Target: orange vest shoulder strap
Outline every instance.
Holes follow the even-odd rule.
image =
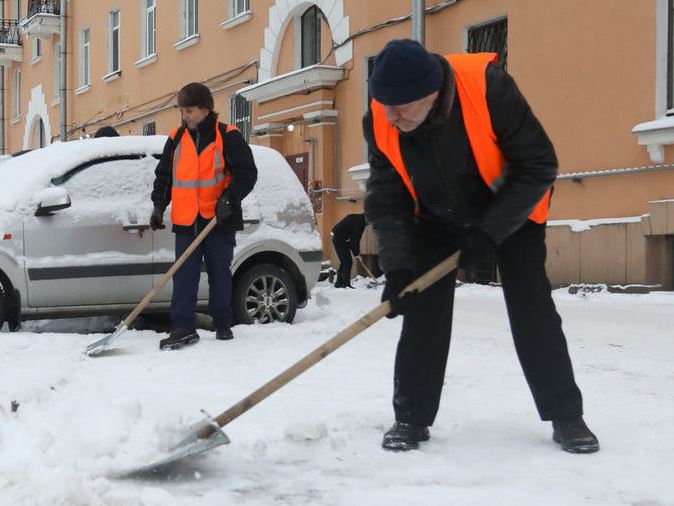
[[[399,138],[399,131],[387,120],[383,105],[372,98],[371,105],[374,137],[378,149],[387,157],[394,168],[401,178],[416,204],[417,200],[417,196],[402,157]]]
[[[184,127],[180,126],[181,127],[177,127],[171,130],[170,134],[170,138],[175,140],[176,134],[182,129],[184,133]]]
[[[487,64],[498,62],[498,55],[494,53],[474,53],[472,54],[450,54],[445,57],[454,71],[455,78],[466,129],[474,156],[481,175],[487,184],[494,189],[494,180],[501,177],[504,161],[504,157],[497,143],[497,138],[492,126],[486,98],[486,72]],[[529,217],[534,222],[541,224],[547,220],[551,192],[549,189],[544,196],[537,204]]]
[[[497,138],[492,126],[486,98],[486,68],[489,63],[497,62],[499,56],[494,53],[474,53],[470,54],[451,54],[445,56],[453,70],[464,122],[474,156],[481,174],[487,184],[492,187],[493,181],[501,175],[504,162],[503,156],[497,144]]]

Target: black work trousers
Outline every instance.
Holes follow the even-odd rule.
[[[529,221],[497,247],[497,260],[514,342],[518,357],[542,420],[569,419],[582,415],[582,395],[576,384],[561,322],[551,296],[551,287],[545,271],[545,226]],[[396,354],[393,402],[396,420],[429,426],[433,424],[440,401],[450,342],[456,270],[420,294],[418,302],[404,317],[402,331]],[[452,247],[437,247],[446,242],[426,231],[418,233],[417,246],[419,275],[428,270],[452,252]]]
[[[338,269],[338,274],[341,274],[344,281],[348,283],[350,280],[351,271],[353,262],[351,255],[351,251],[346,241],[334,235],[332,238],[333,245],[340,262]]]

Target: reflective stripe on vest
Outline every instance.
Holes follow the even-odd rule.
[[[493,193],[503,184],[504,157],[497,143],[497,137],[493,130],[486,97],[486,69],[488,64],[497,61],[498,55],[494,53],[475,53],[469,54],[445,55],[445,57],[453,69],[464,122],[471,149],[481,176]],[[383,105],[373,99],[371,105],[375,141],[380,151],[386,155],[410,193],[418,210],[418,199],[402,157],[398,130],[387,120]],[[544,223],[547,219],[549,205],[550,191],[549,189],[528,217],[536,223]]]
[[[224,142],[217,123],[215,129],[215,141],[198,153],[189,131],[185,129],[174,150],[172,166],[172,204],[171,219],[173,224],[185,226],[189,226],[193,224],[198,214],[208,219],[214,217],[217,200],[224,188],[228,186],[232,176],[226,169],[223,154]],[[237,128],[228,124],[226,129],[227,133]],[[179,129],[175,129],[170,133],[173,140]]]

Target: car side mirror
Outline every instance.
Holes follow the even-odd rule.
[[[65,189],[57,187],[50,188],[47,188],[38,193],[37,197],[38,205],[34,216],[46,216],[50,215],[55,211],[67,208],[71,206],[71,200],[69,194]]]

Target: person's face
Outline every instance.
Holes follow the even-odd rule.
[[[181,115],[182,119],[186,124],[188,128],[193,129],[197,127],[197,125],[207,117],[209,113],[209,109],[204,108],[197,106],[191,106],[187,107],[180,107]]]
[[[440,92],[436,91],[431,94],[419,100],[396,106],[384,105],[384,110],[388,121],[402,132],[410,132],[414,130],[424,122]]]

